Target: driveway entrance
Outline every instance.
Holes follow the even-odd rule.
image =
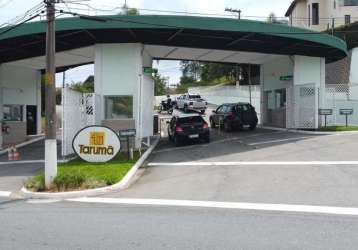
[[[150,159],[147,167],[142,170],[142,176],[125,191],[108,195],[110,197],[159,199],[192,200],[238,202],[250,202],[288,204],[298,204],[340,206],[358,206],[358,168],[354,165],[335,165],[333,161],[354,161],[356,157],[354,151],[349,149],[358,147],[358,135],[326,136],[317,136],[305,135],[287,132],[280,132],[269,130],[259,129],[253,132],[244,132],[223,134],[213,131],[213,142],[209,144],[192,145],[185,147],[175,148],[164,138]],[[262,162],[256,165],[245,164],[251,162]],[[321,161],[332,161],[327,163]]]

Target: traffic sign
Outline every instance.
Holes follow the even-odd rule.
[[[157,69],[150,67],[143,67],[143,73],[146,74],[150,75],[156,73],[158,73],[158,69]]]
[[[353,111],[354,113],[353,109],[340,109],[340,114],[343,115],[353,115]]]
[[[330,116],[328,115],[333,115],[333,110],[331,109],[319,109],[319,115],[323,115],[326,116],[324,115]]]
[[[280,76],[280,81],[291,81],[293,79],[293,75],[282,75],[284,76]]]

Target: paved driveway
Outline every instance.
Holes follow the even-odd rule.
[[[15,192],[20,190],[27,179],[32,176],[43,170],[44,166],[44,162],[38,162],[44,160],[44,141],[42,140],[26,146],[19,149],[21,157],[20,161],[25,162],[25,163],[8,162],[8,158],[7,154],[0,156],[0,198],[1,196],[1,191],[11,192]],[[60,143],[58,143],[58,155],[60,155]]]
[[[213,142],[209,144],[193,145],[185,147],[175,148],[164,138],[149,160],[150,165],[142,171],[142,176],[128,189],[122,192],[108,195],[112,197],[169,199],[221,201],[318,205],[341,206],[358,206],[358,166],[331,162],[326,163],[321,161],[354,161],[358,159],[355,149],[358,147],[358,135],[324,136],[316,136],[285,132],[280,132],[269,130],[259,129],[253,132],[221,133],[213,130]],[[259,161],[263,163],[256,165],[245,164],[238,164],[243,161],[248,162]],[[291,165],[294,161],[298,165]],[[228,162],[233,162],[228,165],[224,164]],[[184,162],[193,162],[188,164]]]

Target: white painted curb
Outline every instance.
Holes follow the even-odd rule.
[[[358,131],[341,131],[333,132],[335,131],[330,132],[326,131],[327,132],[321,131],[309,131],[294,129],[279,128],[267,126],[260,126],[260,128],[265,129],[280,131],[281,131],[304,134],[309,135],[341,135],[358,134]]]
[[[142,156],[120,182],[115,184],[111,186],[101,188],[78,191],[67,192],[53,193],[32,192],[28,190],[24,187],[22,188],[20,193],[24,198],[31,199],[67,199],[83,197],[97,196],[109,193],[114,192],[120,191],[127,187],[139,169],[144,163],[150,155],[159,142],[160,137],[157,137],[155,141]]]

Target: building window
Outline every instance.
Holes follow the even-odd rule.
[[[351,23],[351,16],[349,15],[345,15],[345,24],[347,25]]]
[[[311,26],[311,7],[312,6],[308,5],[308,26]]]
[[[312,6],[312,25],[319,25],[319,3],[313,3]]]
[[[342,2],[341,0],[340,6],[358,6],[358,0],[343,0]]]
[[[133,118],[133,96],[106,96],[105,99],[105,119],[129,119]]]
[[[3,120],[6,121],[23,121],[23,106],[21,105],[4,105],[3,108]]]

